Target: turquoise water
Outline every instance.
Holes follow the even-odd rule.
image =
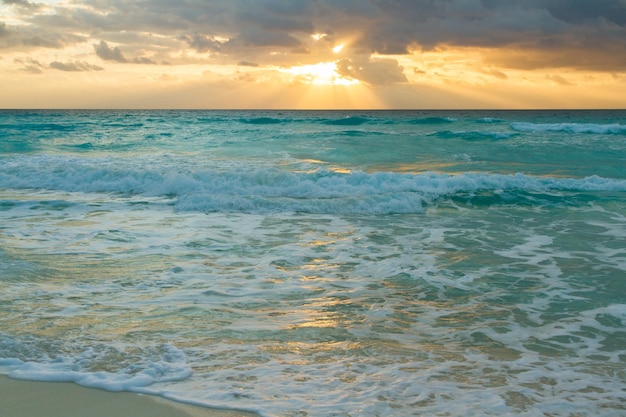
[[[200,405],[252,410],[266,416],[622,416],[626,408],[626,111],[453,111],[447,112],[375,111],[1,111],[0,116],[0,371],[15,378],[75,382],[86,386],[151,393]]]

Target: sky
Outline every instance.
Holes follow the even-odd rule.
[[[0,108],[137,108],[276,109],[447,109],[626,108],[626,0],[30,0],[0,0]]]

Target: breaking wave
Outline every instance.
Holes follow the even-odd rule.
[[[87,165],[85,160],[70,161],[60,157],[55,163],[29,165],[15,161],[0,168],[0,187],[16,189],[38,189],[70,192],[107,193],[173,198],[175,209],[183,211],[266,213],[281,212],[334,213],[340,214],[359,213],[367,214],[417,213],[441,198],[484,192],[521,194],[540,192],[626,192],[626,180],[590,176],[585,178],[538,177],[521,174],[512,175],[481,173],[446,174],[430,172],[416,174],[383,172],[368,173],[364,172],[342,173],[323,169],[310,172],[294,172],[271,168],[255,168],[220,171],[216,170],[183,170],[179,168],[116,167],[115,163],[93,160]]]
[[[608,124],[580,123],[537,123],[515,122],[510,125],[512,129],[522,132],[557,132],[574,133],[578,134],[582,133],[599,134],[613,134],[622,135],[626,134],[626,125],[616,123]]]

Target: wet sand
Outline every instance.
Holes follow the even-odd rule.
[[[0,416],[5,417],[108,417],[116,416],[123,417],[258,417],[257,414],[241,411],[203,408],[171,401],[155,396],[144,395],[126,392],[114,392],[82,387],[72,383],[54,382],[36,382],[16,380],[0,375]]]

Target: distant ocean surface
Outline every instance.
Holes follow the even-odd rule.
[[[91,387],[149,393],[201,405],[251,410],[266,416],[575,416],[626,416],[626,111],[18,111],[0,110],[0,372],[19,379],[74,382]]]

